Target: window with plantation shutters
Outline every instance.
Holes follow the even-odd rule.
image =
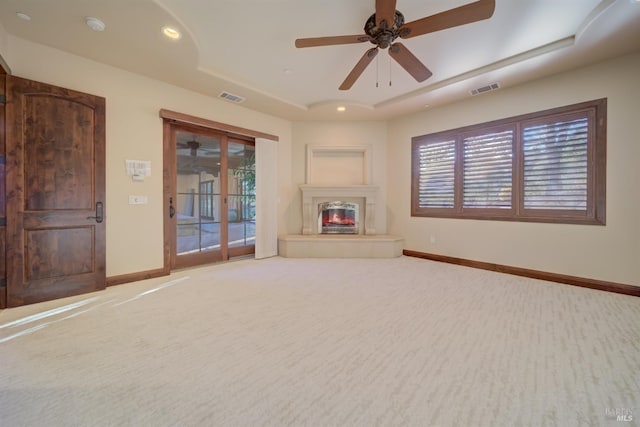
[[[462,140],[463,150],[463,208],[488,208],[511,209],[512,205],[513,143],[513,130],[485,133],[478,135],[466,137]]]
[[[455,157],[455,140],[441,141],[425,144],[419,147],[418,153],[419,169],[421,171],[418,186],[418,205],[422,208],[454,208]]]
[[[419,216],[592,224],[604,224],[606,203],[606,98],[438,133],[412,138],[412,216]]]
[[[588,162],[589,120],[586,113],[582,117],[574,118],[558,118],[551,122],[525,126],[523,130],[524,184],[524,209],[545,209],[586,211],[588,194]]]

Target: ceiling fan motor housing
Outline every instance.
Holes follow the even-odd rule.
[[[371,43],[375,44],[380,48],[384,49],[388,48],[395,39],[401,35],[400,27],[404,24],[405,21],[402,13],[396,10],[393,24],[390,28],[387,22],[383,20],[380,25],[376,25],[376,14],[371,15],[365,24],[364,29],[365,32],[370,38]]]
[[[197,152],[201,145],[200,143],[195,140],[190,140],[185,143],[186,147],[190,149],[190,155],[193,156],[197,156]]]

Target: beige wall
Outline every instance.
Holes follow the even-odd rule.
[[[419,114],[391,121],[389,125],[388,182],[389,232],[405,236],[405,248],[420,251],[629,284],[640,284],[640,169],[637,165],[640,153],[640,53],[512,88],[506,88],[454,104],[432,109]],[[607,226],[593,226],[424,218],[411,218],[410,213],[410,137],[604,97],[608,98],[607,209]]]
[[[162,204],[162,121],[157,113],[163,108],[279,136],[279,168],[272,172],[278,174],[280,200],[291,198],[290,160],[291,128],[290,122],[128,72],[107,66],[18,38],[8,36],[1,56],[7,61],[14,75],[106,97],[107,194],[105,203],[107,231],[107,276],[112,276],[161,268],[163,264],[163,215],[166,209]],[[124,159],[151,160],[152,174],[142,182],[134,182],[125,174]],[[128,195],[148,195],[148,205],[128,205]],[[284,233],[285,223],[279,225]],[[279,219],[285,215],[280,211]]]

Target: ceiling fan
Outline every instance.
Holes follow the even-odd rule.
[[[495,0],[480,0],[436,14],[407,23],[405,23],[403,14],[395,9],[396,0],[376,0],[375,13],[369,17],[365,24],[364,29],[365,34],[296,39],[295,46],[299,48],[369,42],[376,46],[367,50],[340,86],[340,90],[349,90],[369,64],[378,53],[379,49],[389,49],[389,55],[412,76],[420,83],[432,75],[431,71],[400,42],[394,42],[398,37],[405,39],[479,21],[490,18],[493,14],[495,7]]]
[[[177,142],[177,148],[182,149],[186,148],[190,149],[190,155],[195,157],[197,154],[198,150],[201,146],[201,144],[194,139],[189,141],[183,142]]]

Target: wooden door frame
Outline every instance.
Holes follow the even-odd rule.
[[[172,244],[175,240],[175,229],[174,222],[169,219],[168,211],[170,198],[173,197],[171,192],[173,187],[176,175],[175,167],[176,163],[175,161],[169,163],[165,160],[175,155],[171,130],[174,125],[187,125],[199,127],[205,130],[212,131],[220,131],[234,137],[243,138],[259,138],[279,142],[279,137],[275,135],[235,126],[165,109],[161,109],[158,114],[163,120],[163,167],[163,230],[164,236],[163,259],[164,266],[163,269],[168,275],[171,269],[171,254]]]
[[[0,102],[0,309],[7,308],[7,280],[6,257],[6,189],[5,185],[6,179],[6,167],[5,114],[5,102]],[[3,66],[4,62],[0,56],[0,95],[2,99],[6,99],[6,71]]]
[[[178,176],[176,150],[176,134],[180,132],[191,133],[219,138],[221,151],[221,160],[220,170],[226,170],[227,164],[227,156],[223,148],[227,146],[227,137],[224,133],[194,125],[179,123],[170,123],[168,131],[169,146],[164,159],[164,167],[169,171],[167,183],[169,201],[167,206],[172,206],[175,210],[178,197],[176,185]],[[165,213],[165,224],[169,223],[169,239],[165,242],[169,248],[169,264],[171,269],[177,269],[195,266],[213,262],[228,260],[228,249],[225,243],[228,239],[228,233],[227,228],[222,226],[227,223],[228,215],[226,207],[226,200],[221,199],[222,206],[220,213],[220,251],[210,251],[190,255],[179,260],[173,256],[174,247],[177,243],[176,228],[176,217],[171,218]],[[224,173],[220,175],[221,196],[227,184],[227,177]]]

